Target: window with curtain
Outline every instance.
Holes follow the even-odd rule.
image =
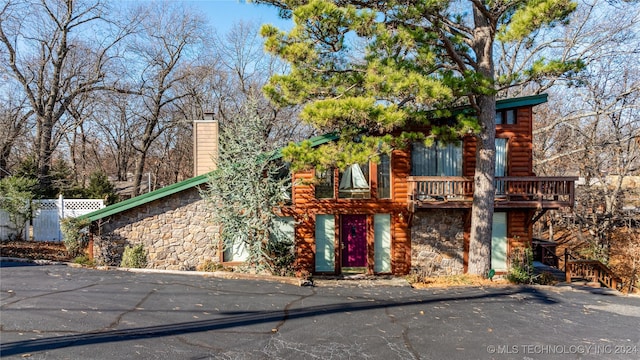
[[[382,154],[380,157],[380,161],[377,167],[377,198],[382,199],[386,199],[391,198],[391,175],[390,156],[386,154]]]
[[[369,164],[351,164],[344,172],[340,174],[339,191],[339,198],[370,198],[369,173]]]
[[[412,176],[462,176],[462,144],[448,144],[441,146],[437,144],[427,147],[422,142],[417,142],[412,145],[411,172]]]
[[[503,177],[507,175],[507,147],[508,139],[496,138],[495,141],[496,150],[495,173],[495,177]],[[495,190],[497,195],[505,194],[505,186],[503,181],[496,179],[495,183]]]

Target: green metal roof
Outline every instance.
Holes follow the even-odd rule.
[[[547,102],[548,98],[548,94],[537,94],[539,95],[534,95],[522,97],[503,99],[496,100],[496,111],[515,108],[519,107],[523,107],[534,106]],[[450,109],[453,115],[463,113],[471,116],[474,111],[472,107],[468,105],[465,105]]]
[[[96,211],[80,216],[80,218],[87,218],[91,221],[95,221],[105,217],[113,215],[133,208],[165,197],[194,187],[206,183],[208,180],[208,175],[204,174],[162,188],[157,190],[134,197],[111,205]]]
[[[316,136],[306,140],[304,141],[310,141],[312,147],[316,147],[336,140],[339,138],[339,135],[335,133],[329,133],[322,135]],[[271,158],[271,160],[276,160],[281,158],[282,156],[282,148],[280,148]]]
[[[96,211],[80,216],[80,218],[87,218],[91,221],[95,221],[105,217],[113,215],[153,201],[203,184],[208,181],[208,174],[203,174],[165,187],[136,197],[125,200]],[[547,102],[547,94],[540,94],[538,95],[498,100],[496,102],[496,110],[501,110],[511,108],[538,105]],[[329,133],[308,139],[313,147],[319,146],[338,139],[340,137],[335,133]],[[272,158],[274,160],[281,158],[282,154],[280,148]]]
[[[535,95],[515,98],[504,99],[496,101],[496,110],[503,110],[503,109],[538,105],[547,102],[548,98],[548,94],[539,94]]]

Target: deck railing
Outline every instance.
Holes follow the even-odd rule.
[[[598,260],[589,260],[577,259],[573,256],[565,249],[565,271],[566,281],[570,282],[574,279],[585,279],[594,282],[598,282],[611,289],[620,290],[621,281],[608,267]]]
[[[503,198],[509,201],[552,201],[573,204],[575,196],[575,177],[542,177],[531,176],[527,177],[495,177],[496,198]],[[417,201],[422,202],[432,200],[471,200],[473,193],[473,178],[467,177],[409,176],[408,180],[410,201]]]

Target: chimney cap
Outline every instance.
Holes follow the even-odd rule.
[[[209,111],[208,112],[204,112],[204,120],[214,120],[214,113]]]

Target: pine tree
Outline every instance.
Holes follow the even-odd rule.
[[[273,77],[265,90],[272,100],[282,104],[306,104],[300,117],[323,132],[337,132],[341,138],[336,143],[313,150],[305,143],[289,146],[283,153],[295,162],[295,167],[336,165],[341,167],[375,157],[379,152],[408,145],[410,141],[453,141],[468,132],[474,132],[478,140],[474,186],[469,265],[469,273],[486,275],[489,269],[494,196],[495,140],[495,94],[502,88],[534,78],[542,74],[561,73],[579,68],[580,62],[565,63],[558,61],[541,59],[524,72],[495,79],[493,48],[497,41],[507,43],[534,36],[537,30],[565,20],[577,5],[571,0],[469,0],[462,1],[402,0],[382,1],[258,0],[279,7],[282,15],[292,17],[295,24],[291,32],[283,32],[270,25],[263,26],[262,34],[266,39],[267,50],[281,57],[291,65],[290,73]],[[476,111],[473,117],[458,115],[454,124],[434,125],[433,118],[452,116],[447,110],[463,103]],[[428,134],[412,133],[399,131],[409,122],[432,128]]]

